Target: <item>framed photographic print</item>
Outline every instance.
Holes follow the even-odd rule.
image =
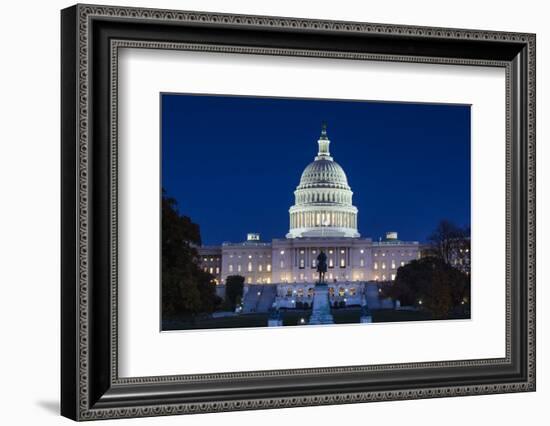
[[[75,420],[131,417],[527,391],[535,391],[535,39],[532,34],[83,5],[62,10],[62,414]]]

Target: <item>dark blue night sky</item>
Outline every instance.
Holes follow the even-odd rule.
[[[344,169],[353,192],[353,203],[359,210],[359,231],[363,237],[379,238],[387,231],[398,230],[400,239],[424,241],[441,219],[448,219],[461,226],[470,225],[470,106],[454,105],[244,97],[162,94],[161,98],[162,110],[162,184],[168,195],[178,200],[179,210],[200,225],[203,244],[218,244],[224,241],[244,241],[247,232],[260,232],[264,241],[283,237],[288,231],[288,209],[294,202],[293,192],[298,184],[302,171],[314,158],[318,149],[317,141],[323,120],[327,123],[331,155]]]

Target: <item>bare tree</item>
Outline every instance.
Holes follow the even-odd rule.
[[[463,228],[459,227],[447,220],[442,220],[432,234],[428,238],[430,245],[428,252],[429,255],[437,257],[441,259],[446,263],[469,274],[470,268],[470,231],[469,227]]]

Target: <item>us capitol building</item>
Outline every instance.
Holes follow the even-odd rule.
[[[324,124],[318,141],[318,152],[313,161],[307,165],[294,192],[295,204],[289,208],[289,231],[284,238],[263,242],[258,233],[249,233],[245,242],[225,242],[220,246],[204,246],[199,249],[201,266],[215,277],[217,284],[224,284],[227,277],[231,275],[245,276],[245,283],[256,286],[262,284],[278,284],[277,296],[289,296],[311,292],[313,285],[318,278],[316,259],[322,249],[327,256],[327,282],[331,283],[331,291],[342,292],[341,296],[353,296],[358,283],[394,280],[399,267],[420,256],[421,245],[415,241],[399,241],[397,232],[387,232],[384,239],[378,241],[360,236],[357,227],[358,209],[353,204],[353,194],[345,172],[329,153],[330,141]]]

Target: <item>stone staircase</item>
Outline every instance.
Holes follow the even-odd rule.
[[[276,298],[277,286],[273,284],[247,284],[248,289],[243,299],[243,313],[264,313],[268,312]]]
[[[257,312],[268,312],[272,306],[275,301],[277,292],[277,286],[275,285],[265,284],[260,287],[261,294],[258,301],[256,309]]]
[[[257,295],[261,288],[261,285],[248,284],[247,287],[248,289],[246,293],[243,298],[243,303],[242,301],[243,308],[242,313],[248,313],[255,312],[256,307],[258,303],[260,296]]]
[[[309,325],[330,324],[334,324],[334,320],[331,313],[331,309],[329,299],[328,286],[325,284],[316,284],[313,302],[312,312],[309,321]]]

